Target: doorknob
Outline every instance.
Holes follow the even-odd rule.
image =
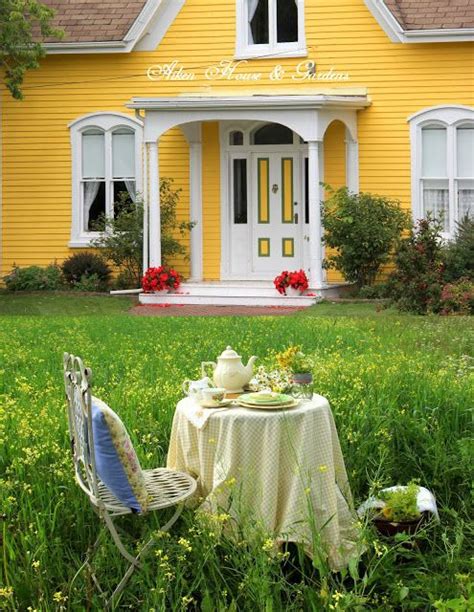
[[[295,213],[294,216],[294,223],[297,224],[298,224],[298,213]]]

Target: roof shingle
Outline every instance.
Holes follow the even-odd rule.
[[[136,20],[146,3],[146,0],[104,0],[100,1],[94,0],[42,0],[42,2],[57,11],[53,21],[54,25],[64,30],[65,35],[61,42],[65,43],[76,42],[98,42],[121,41]],[[49,42],[58,42],[57,39],[48,39]]]
[[[474,28],[474,2],[471,0],[384,0],[385,4],[403,28],[405,30],[459,29],[468,28]]]

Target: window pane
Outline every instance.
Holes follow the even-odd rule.
[[[231,131],[229,141],[230,145],[243,145],[243,132],[239,131]]]
[[[135,141],[133,132],[120,133],[115,131],[112,135],[113,169],[113,174],[114,178],[131,177],[135,177]]]
[[[448,181],[439,180],[439,181],[434,180],[428,181],[424,180],[423,183],[423,215],[427,216],[428,214],[442,222],[444,232],[449,231],[449,192]]]
[[[247,224],[247,159],[233,159],[233,191],[234,213],[234,224]]]
[[[280,124],[273,123],[271,124],[267,124],[255,131],[253,140],[255,145],[291,144],[293,144],[293,131],[287,127]]]
[[[105,178],[105,154],[104,133],[90,130],[82,135],[82,173],[83,178]]]
[[[458,220],[460,221],[467,216],[474,219],[474,180],[464,180],[462,181],[458,181]]]
[[[105,215],[106,209],[106,196],[105,181],[89,181],[83,183],[84,226],[84,231],[97,231],[103,228],[98,223],[98,221],[102,215]]]
[[[298,42],[298,9],[296,0],[277,0],[277,42]]]
[[[457,175],[460,177],[465,177],[474,178],[474,128],[457,128],[457,166],[458,164]]]
[[[249,44],[269,44],[269,25],[268,4],[268,0],[248,0],[249,33]]]
[[[113,203],[114,217],[116,217],[119,212],[128,211],[132,208],[135,197],[135,181],[119,181],[113,181]]]
[[[442,178],[447,177],[447,140],[445,128],[422,128],[422,173],[423,177],[435,177]]]

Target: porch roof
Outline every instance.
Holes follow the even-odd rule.
[[[324,107],[339,108],[346,108],[356,110],[363,109],[371,104],[366,95],[329,95],[325,94],[309,95],[285,95],[222,96],[197,96],[155,97],[134,97],[126,106],[131,109],[144,110],[175,111],[179,109],[188,110],[230,109],[235,110],[262,109],[270,108],[289,109],[319,109]]]

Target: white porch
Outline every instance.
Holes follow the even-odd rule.
[[[365,96],[330,96],[326,95],[304,96],[264,96],[217,97],[134,98],[128,106],[139,112],[144,124],[144,198],[145,202],[143,267],[159,266],[161,262],[159,139],[169,129],[179,126],[190,144],[190,219],[195,224],[190,236],[190,278],[179,293],[166,296],[140,295],[141,303],[244,304],[255,303],[273,305],[289,304],[290,299],[296,300],[294,305],[306,305],[331,290],[326,280],[322,264],[324,255],[320,207],[322,196],[320,184],[324,180],[322,144],[326,130],[333,121],[341,121],[345,127],[345,155],[346,183],[350,190],[358,191],[359,174],[358,161],[357,111],[370,105]],[[232,203],[229,191],[228,162],[234,154],[225,147],[231,126],[242,125],[256,126],[271,123],[284,126],[295,134],[294,149],[285,145],[265,150],[273,152],[274,162],[269,159],[267,168],[268,198],[274,197],[269,188],[272,178],[273,194],[277,193],[282,175],[271,174],[270,163],[277,167],[283,156],[294,156],[295,164],[301,159],[306,158],[306,227],[301,215],[294,214],[291,201],[291,220],[282,220],[285,229],[283,243],[281,255],[285,256],[285,239],[289,248],[300,245],[298,268],[283,266],[292,259],[273,260],[274,266],[247,267],[252,273],[232,271],[232,261],[255,257],[255,243],[260,248],[261,232],[249,230],[253,243],[243,243],[241,227],[232,224],[231,213]],[[210,121],[218,121],[221,127],[220,153],[221,157],[221,215],[220,224],[221,240],[220,281],[209,283],[203,273],[203,246],[206,236],[203,231],[202,150],[201,125]],[[306,269],[309,280],[311,297],[281,299],[271,283],[277,269]],[[274,230],[274,243],[283,241],[277,228],[258,224],[269,222],[259,218],[255,229]],[[290,199],[303,199],[302,191],[294,195],[292,174]],[[271,263],[269,240],[265,259],[257,262]],[[256,186],[248,198],[257,198]],[[249,149],[249,165],[254,163]],[[283,185],[279,197],[284,198]],[[272,258],[277,249],[272,247]]]

